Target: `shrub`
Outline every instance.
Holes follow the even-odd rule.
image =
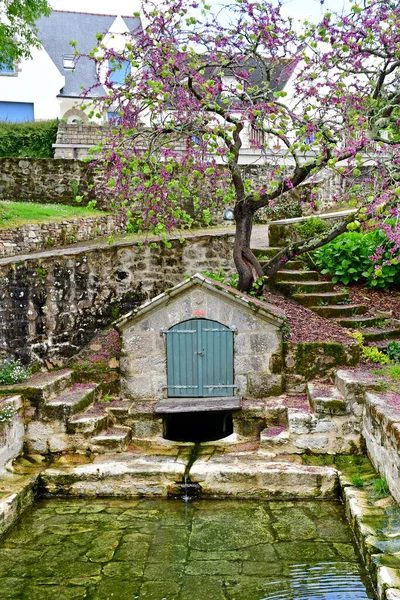
[[[27,379],[31,374],[30,370],[23,366],[20,360],[18,359],[16,360],[6,360],[1,364],[0,369],[0,384],[7,385],[18,383],[20,383]]]
[[[382,365],[390,363],[390,357],[376,347],[372,346],[364,346],[364,337],[361,332],[348,331],[349,335],[355,339],[360,346],[361,358],[367,362],[372,362],[382,364]]]
[[[394,340],[388,343],[386,352],[390,359],[395,362],[400,362],[400,343]]]
[[[295,228],[299,235],[301,239],[307,239],[324,232],[331,226],[320,217],[312,217],[307,219],[300,223],[296,224]]]
[[[390,264],[381,264],[391,258],[388,250],[384,251],[380,263],[380,267],[376,272],[375,265],[370,258],[379,246],[388,244],[385,236],[379,229],[365,233],[355,232],[346,232],[328,244],[320,248],[313,253],[313,259],[317,267],[321,269],[322,274],[331,274],[333,283],[351,284],[361,280],[366,282],[368,286],[387,289],[392,286],[400,284],[400,264],[395,261]]]
[[[58,125],[58,121],[42,121],[40,122],[14,123],[0,122],[0,157],[53,158],[53,150],[52,146],[56,140]]]

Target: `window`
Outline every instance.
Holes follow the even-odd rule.
[[[108,78],[110,83],[117,85],[121,85],[125,82],[126,78],[130,73],[131,69],[129,61],[122,61],[122,62],[115,60],[109,60],[108,63],[109,68],[111,71]]]
[[[30,103],[6,102],[0,101],[0,121],[15,122],[23,122],[34,121],[34,104]]]
[[[249,137],[250,147],[256,148],[262,146],[264,146],[266,140],[265,136],[265,132],[263,130],[257,129],[250,125],[249,130]]]
[[[118,112],[109,111],[108,113],[107,111],[107,119],[110,123],[111,121],[114,122],[116,124],[118,124],[120,119],[120,116]]]
[[[75,66],[74,56],[70,55],[64,55],[63,58],[63,65],[64,69],[68,70],[72,70],[76,67]]]
[[[0,75],[13,76],[17,74],[15,70],[13,63],[9,62],[11,63],[8,63],[0,64]]]

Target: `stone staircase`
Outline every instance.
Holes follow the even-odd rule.
[[[314,381],[306,384],[306,394],[288,394],[276,400],[268,400],[267,413],[267,427],[260,432],[260,451],[278,459],[285,455],[311,452],[315,454],[342,454],[361,453],[363,445],[361,435],[360,414],[356,414],[346,396],[334,385]],[[278,412],[271,410],[273,405],[278,403],[282,409],[276,419]],[[268,419],[268,415],[275,416]]]
[[[108,410],[108,402],[97,403],[101,385],[94,383],[73,383],[73,371],[66,369],[44,373],[35,373],[25,383],[0,387],[0,395],[20,394],[24,399],[27,425],[26,430],[26,445],[30,453],[53,453],[77,449],[95,452],[103,452],[107,449],[122,451],[127,447],[131,436],[130,428],[117,425],[113,410]]]
[[[307,269],[305,262],[301,260],[287,261],[287,264],[273,277],[273,284],[276,289],[291,297],[299,303],[314,311],[324,318],[335,320],[336,323],[348,329],[360,330],[364,337],[366,345],[375,346],[382,350],[386,348],[388,343],[393,340],[400,341],[400,322],[387,318],[383,315],[374,313],[373,309],[364,304],[353,304],[347,291],[335,291],[335,286],[331,281],[321,280],[318,272]],[[262,266],[282,249],[278,247],[271,247],[262,249],[252,249]]]

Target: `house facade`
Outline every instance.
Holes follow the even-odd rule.
[[[103,87],[92,88],[97,81],[95,63],[86,57],[97,43],[96,34],[102,33],[105,47],[115,47],[122,43],[123,35],[140,27],[140,19],[118,15],[106,15],[54,10],[49,17],[42,17],[37,23],[38,37],[42,44],[41,48],[32,50],[32,58],[23,60],[12,66],[0,66],[0,121],[18,122],[53,119],[66,119],[69,123],[90,121],[87,114],[90,109],[82,110],[82,90],[90,90],[86,97],[87,103],[102,95],[104,91]],[[107,113],[102,113],[100,117],[92,119],[95,123],[105,123],[108,118]],[[77,48],[82,57],[75,61],[72,39],[77,44]],[[122,72],[117,71],[115,77],[119,77]]]

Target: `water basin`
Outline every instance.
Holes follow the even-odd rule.
[[[40,500],[0,543],[0,599],[17,598],[29,600],[107,600],[361,600],[374,597],[368,578],[360,562],[342,506],[337,502],[319,501],[284,502],[196,500],[186,504],[180,501],[103,499],[95,500],[52,500]]]

